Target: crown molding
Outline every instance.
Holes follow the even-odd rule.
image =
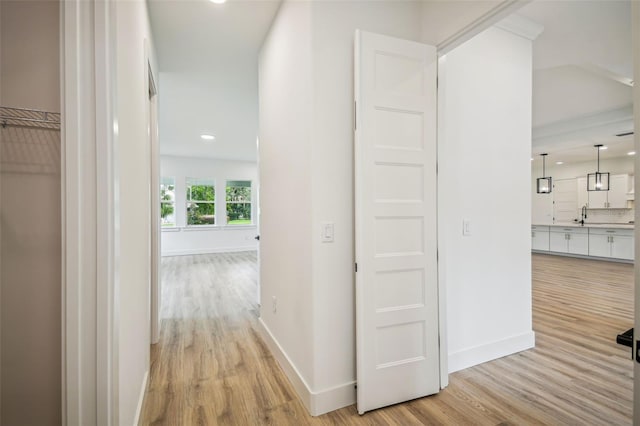
[[[525,38],[532,41],[536,39],[544,30],[544,26],[528,18],[516,14],[512,14],[494,25],[499,28]]]

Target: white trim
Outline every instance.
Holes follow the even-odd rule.
[[[161,252],[160,189],[160,163],[158,129],[158,98],[157,89],[155,85],[153,72],[150,61],[149,42],[146,38],[144,44],[145,72],[147,76],[145,85],[148,93],[153,93],[151,97],[147,97],[145,105],[147,118],[150,160],[150,213],[151,217],[149,225],[150,241],[150,338],[151,345],[159,342],[161,325],[159,312],[161,304],[160,264]]]
[[[447,304],[446,291],[446,268],[444,268],[447,250],[446,251],[445,224],[440,218],[447,217],[447,212],[443,210],[443,198],[446,192],[441,189],[441,182],[437,173],[437,218],[438,272],[439,338],[440,366],[440,390],[445,388],[449,385],[448,354]],[[440,145],[442,141],[446,140],[445,133],[446,126],[444,121],[445,99],[444,91],[446,87],[446,56],[442,56],[438,58],[438,79],[437,96],[438,100],[437,113],[437,160],[439,164],[442,153]]]
[[[253,224],[249,225],[190,225],[182,227],[168,227],[162,229],[177,229],[181,231],[189,232],[198,231],[217,231],[240,230],[246,230],[257,229],[256,225]]]
[[[640,45],[640,3],[633,1],[631,11],[632,28],[633,74],[635,83],[632,90],[633,96],[633,100],[635,107],[633,116],[633,120],[635,129],[634,140],[634,146],[636,151],[640,150]],[[640,421],[640,362],[634,362],[633,411],[634,416],[633,423],[637,425]],[[636,262],[634,269],[634,326],[635,330],[640,330],[640,262]],[[636,260],[640,255],[640,232],[636,232],[634,238],[635,252]],[[638,337],[633,339],[632,354],[638,354]],[[640,187],[640,173],[635,173],[634,180],[634,184],[636,188]],[[640,170],[640,156],[636,155],[634,162],[635,170]],[[640,216],[640,209],[636,208],[634,215],[634,220],[639,224]]]
[[[528,3],[533,0],[505,0],[483,15],[473,21],[459,30],[451,36],[439,43],[437,47],[439,55],[444,55],[472,38],[476,35],[489,28],[505,18],[511,15]]]
[[[522,351],[535,347],[535,333],[531,331],[525,333],[497,341],[482,345],[465,349],[454,353],[449,354],[449,374],[458,371]]]
[[[144,402],[144,398],[146,394],[148,389],[149,379],[149,369],[145,373],[143,380],[142,385],[140,392],[137,406],[134,419],[133,426],[139,425],[143,406]]]
[[[89,2],[82,0],[68,0],[61,3],[61,27],[62,131],[61,135],[62,169],[62,355],[63,359],[62,398],[63,425],[99,424],[104,425],[118,424],[117,401],[117,311],[114,305],[114,296],[117,291],[117,272],[114,266],[118,241],[113,237],[118,211],[114,206],[117,195],[115,184],[114,152],[116,140],[113,127],[115,101],[113,88],[115,80],[115,1]]]
[[[168,250],[162,252],[162,257],[180,256],[187,255],[197,255],[204,254],[223,253],[238,252],[257,251],[256,245],[251,246],[232,247],[212,248],[193,249],[175,250]]]
[[[261,318],[258,318],[258,329],[262,338],[289,380],[301,401],[305,407],[312,416],[318,416],[354,404],[356,400],[355,380],[319,391],[312,391],[308,384],[282,348]]]
[[[527,39],[533,41],[544,31],[544,26],[532,20],[520,15],[512,14],[495,24],[496,27]]]

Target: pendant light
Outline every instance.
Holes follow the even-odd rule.
[[[537,193],[542,194],[548,194],[552,192],[552,177],[546,177],[545,174],[546,156],[549,154],[545,153],[541,154],[543,161],[543,170],[542,177],[537,179]]]
[[[602,145],[603,144],[594,145],[597,150],[597,170],[595,173],[591,173],[587,175],[587,191],[609,191],[609,173],[601,173],[599,170],[599,155]]]

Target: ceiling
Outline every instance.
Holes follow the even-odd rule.
[[[162,154],[255,161],[258,122],[257,99],[257,67],[259,50],[280,5],[280,0],[229,0],[226,4],[217,5],[205,0],[149,0],[150,15],[160,70],[160,141]],[[632,137],[618,138],[615,134],[632,130],[632,64],[630,2],[610,0],[592,1],[557,1],[537,0],[527,4],[517,13],[544,26],[544,31],[533,43],[533,156],[547,151],[551,162],[556,155],[566,162],[584,161],[593,157],[594,143],[602,143],[610,147],[603,156],[625,155],[633,146]],[[200,140],[201,133],[215,134],[214,143]]]
[[[220,5],[205,0],[149,0],[149,10],[160,72],[159,79],[160,102],[159,107],[160,154],[192,157],[252,161],[257,161],[258,105],[258,52],[280,5],[280,0],[233,1]],[[213,134],[216,138],[213,142],[201,139],[200,134]]]
[[[235,69],[241,66],[257,64],[257,56],[262,43],[279,7],[281,0],[230,0],[224,4],[215,4],[206,0],[148,0],[150,18],[153,30],[154,40],[159,62],[159,67],[162,72],[203,72],[213,69],[230,68]]]
[[[633,130],[632,105],[632,66],[631,5],[629,1],[544,1],[532,1],[517,13],[544,26],[544,30],[533,44],[533,155],[548,151],[550,161],[578,162],[592,160],[595,156],[594,144],[600,143],[609,146],[607,150],[601,152],[603,157],[623,156],[633,149],[633,137],[616,137],[617,134]]]

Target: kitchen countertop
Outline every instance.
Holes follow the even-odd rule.
[[[602,228],[625,229],[629,229],[634,230],[634,224],[620,223],[609,223],[605,224],[599,223],[587,223],[583,226],[578,223],[569,222],[571,223],[566,223],[544,224],[531,224],[534,226],[547,226],[566,227],[570,227],[583,228],[581,227],[590,228]]]

